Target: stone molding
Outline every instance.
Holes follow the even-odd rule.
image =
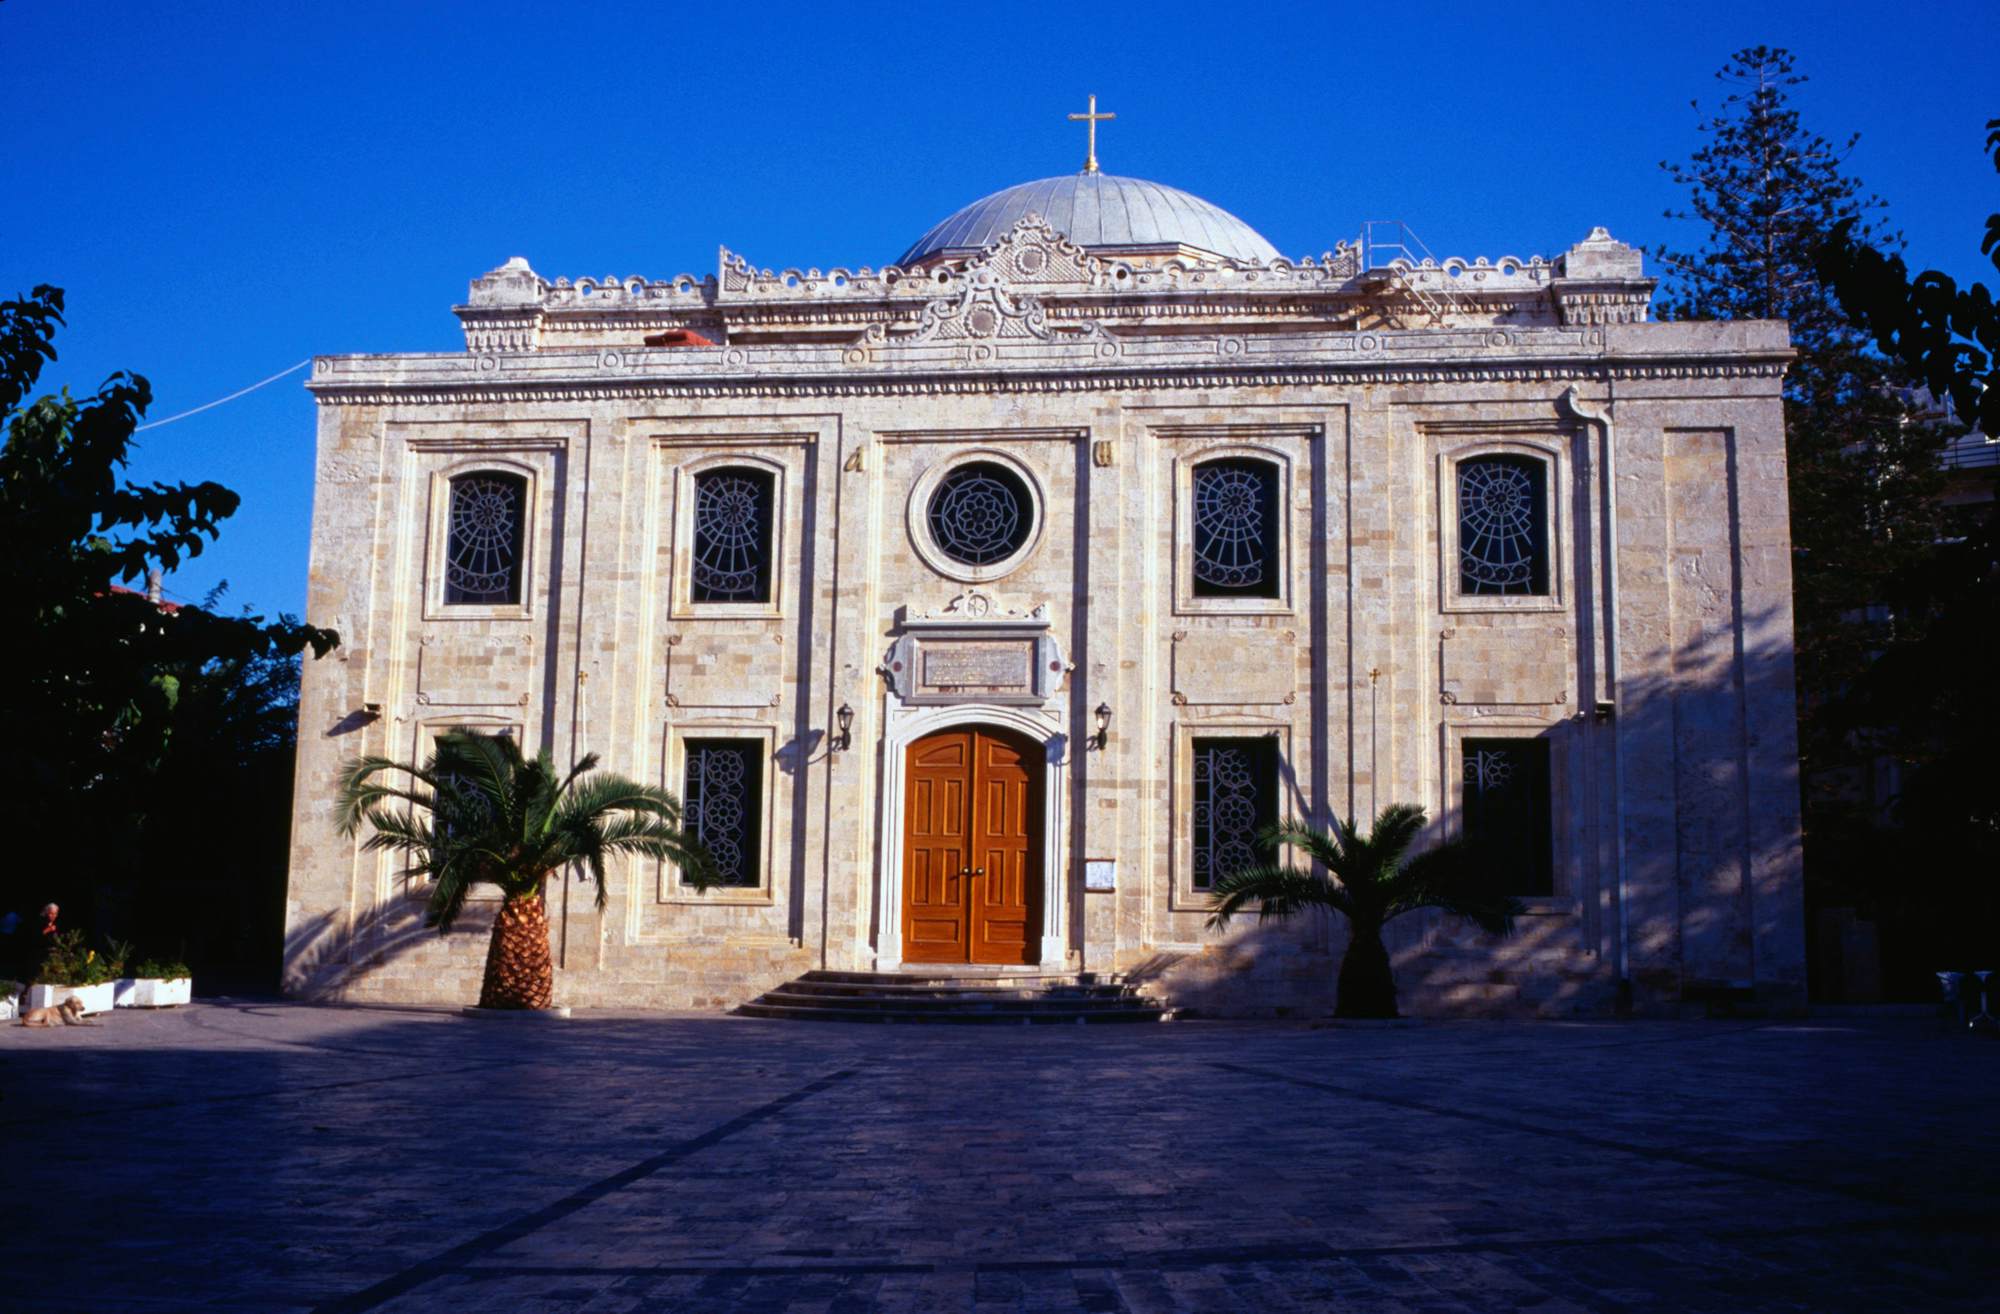
[[[728,326],[863,331],[870,325],[907,326],[926,302],[962,296],[970,284],[1048,302],[1043,311],[1052,324],[1090,314],[1117,321],[1253,314],[1268,320],[1353,318],[1381,302],[1385,276],[1403,298],[1442,307],[1452,321],[1531,318],[1542,323],[1583,322],[1561,304],[1565,284],[1618,284],[1617,294],[1600,306],[1587,295],[1568,298],[1579,313],[1588,306],[1607,323],[1643,319],[1652,284],[1635,276],[1639,253],[1599,231],[1560,257],[1394,260],[1376,270],[1364,270],[1362,246],[1345,242],[1317,257],[1252,261],[1175,256],[1134,262],[1100,256],[1076,244],[1037,215],[1028,215],[976,256],[915,267],[762,268],[721,247],[714,276],[541,278],[519,256],[472,282],[468,302],[458,307],[470,350],[534,353],[558,337],[700,325],[726,338]]]
[[[994,371],[867,378],[856,375],[787,379],[754,376],[732,379],[543,380],[447,382],[442,380],[341,382],[317,379],[307,385],[322,404],[374,406],[475,403],[573,402],[694,398],[818,398],[1235,388],[1292,386],[1430,383],[1560,383],[1651,380],[1776,379],[1785,373],[1791,354],[1782,357],[1646,363],[1578,362],[1447,367],[1437,365],[1273,368],[1254,370],[1107,371],[1018,374]]]

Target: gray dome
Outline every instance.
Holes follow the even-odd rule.
[[[1249,225],[1223,209],[1181,190],[1148,181],[1097,173],[1075,173],[1016,185],[978,200],[946,218],[918,239],[895,263],[907,266],[939,251],[978,249],[991,244],[1029,213],[1039,214],[1055,229],[1085,248],[1182,244],[1236,259],[1262,262],[1278,258],[1278,251]]]

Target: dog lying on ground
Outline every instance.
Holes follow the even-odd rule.
[[[59,1004],[30,1010],[22,1018],[20,1025],[28,1027],[53,1027],[59,1023],[63,1025],[97,1025],[84,1020],[84,1007],[80,999],[70,996]]]

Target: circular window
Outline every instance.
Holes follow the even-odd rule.
[[[1033,501],[1021,479],[1006,467],[994,462],[974,462],[958,467],[940,481],[930,498],[927,514],[933,540],[946,555],[969,566],[988,566],[1012,556],[1028,543],[1034,523]]]
[[[944,575],[971,581],[990,580],[1011,572],[1034,546],[1040,531],[1040,502],[1029,476],[1011,460],[998,455],[985,459],[974,459],[933,471],[920,480],[911,500],[911,528],[921,556]]]

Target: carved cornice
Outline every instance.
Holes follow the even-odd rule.
[[[875,324],[894,334],[919,315],[933,323],[938,306],[980,289],[992,300],[1040,307],[1038,323],[1055,326],[1093,319],[1121,325],[1165,321],[1183,324],[1233,317],[1263,320],[1349,321],[1373,308],[1422,309],[1429,320],[1558,323],[1560,311],[1551,293],[1564,284],[1555,265],[1542,259],[1392,261],[1380,269],[1363,270],[1361,248],[1347,243],[1320,256],[1259,262],[1186,257],[1112,259],[1082,247],[1030,214],[985,249],[968,257],[914,268],[759,268],[721,248],[716,275],[651,280],[635,276],[544,280],[519,258],[473,282],[470,304],[458,307],[470,350],[516,354],[545,351],[577,336],[649,332],[691,324],[737,328],[858,333]],[[1634,316],[1621,304],[1586,313],[1576,298],[1577,322],[1627,322]]]
[[[1563,324],[1594,326],[1641,323],[1648,321],[1653,282],[1604,286],[1558,284],[1555,293],[1557,307]]]
[[[1432,383],[1558,383],[1651,380],[1777,379],[1783,376],[1790,357],[1660,362],[1590,362],[1425,364],[1403,366],[1378,362],[1350,367],[1276,366],[1252,370],[1188,368],[1166,370],[1018,371],[958,371],[886,376],[852,373],[812,377],[628,378],[560,382],[483,379],[457,384],[429,381],[404,384],[315,382],[310,385],[320,403],[332,405],[430,405],[621,400],[770,398],[774,399],[1173,390]]]

